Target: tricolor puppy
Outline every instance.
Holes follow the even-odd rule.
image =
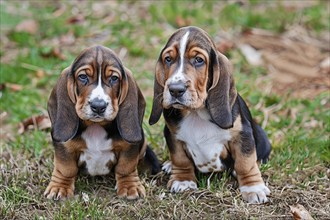
[[[142,123],[145,107],[145,101],[130,71],[124,67],[118,57],[110,49],[100,46],[94,46],[83,51],[68,68],[64,70],[50,96],[48,103],[48,110],[52,126],[52,138],[55,149],[54,168],[50,182],[44,194],[49,198],[59,199],[73,196],[75,180],[79,169],[93,176],[108,174],[114,167],[116,182],[117,196],[129,199],[134,199],[145,196],[145,189],[139,178],[137,168],[139,160],[146,158],[153,164],[153,171],[157,173],[158,162],[154,154],[146,144],[142,127]]]
[[[168,185],[172,192],[177,192],[189,189],[197,189],[195,173],[195,167],[202,173],[223,171],[224,169],[233,168],[236,173],[243,199],[250,203],[262,203],[267,202],[267,195],[271,192],[265,185],[258,167],[258,162],[267,162],[271,147],[264,130],[253,121],[246,104],[236,90],[232,74],[231,66],[227,58],[216,50],[215,45],[206,32],[196,27],[186,27],[178,30],[171,36],[162,51],[156,66],[156,72],[154,88],[154,97],[152,111],[149,121],[151,125],[156,123],[163,112],[166,124],[164,129],[164,133],[169,150],[172,165],[171,170],[171,175]]]

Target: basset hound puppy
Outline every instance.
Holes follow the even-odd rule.
[[[155,124],[163,113],[166,122],[164,133],[169,151],[172,165],[164,168],[172,170],[168,186],[173,193],[190,189],[197,189],[195,169],[203,173],[223,171],[225,169],[233,169],[236,173],[240,190],[244,200],[250,203],[267,203],[267,195],[271,192],[263,181],[257,162],[267,162],[270,152],[271,146],[263,129],[253,121],[248,107],[236,90],[230,63],[224,55],[217,51],[214,43],[206,32],[196,27],[185,27],[176,31],[169,39],[166,45],[162,50],[156,65],[152,111],[149,121],[151,125]]]
[[[112,50],[102,46],[94,46],[83,51],[68,68],[63,71],[55,87],[52,91],[48,103],[48,110],[52,126],[51,135],[55,149],[54,168],[50,182],[44,194],[47,198],[62,199],[73,196],[78,171],[82,171],[92,176],[108,174],[114,168],[118,196],[130,199],[134,199],[145,196],[145,189],[139,178],[137,168],[139,160],[147,160],[152,164],[154,174],[160,169],[158,161],[151,149],[146,144],[142,127],[142,123],[145,107],[145,100],[133,77],[132,73],[126,68]]]

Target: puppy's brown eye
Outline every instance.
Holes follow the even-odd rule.
[[[88,82],[88,76],[85,74],[80,74],[78,77],[79,81],[81,81],[85,86]]]
[[[110,83],[114,83],[114,82],[118,81],[119,77],[115,75],[112,75],[110,78]]]
[[[171,64],[172,60],[170,56],[166,56],[165,59],[164,59],[166,64]]]
[[[196,57],[195,58],[194,62],[195,66],[197,66],[198,67],[204,64],[204,60],[200,57],[198,56]]]

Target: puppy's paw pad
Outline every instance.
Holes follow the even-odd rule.
[[[174,180],[170,188],[171,188],[170,191],[173,192],[182,192],[188,190],[197,190],[197,184],[193,181],[182,181]]]
[[[69,188],[67,188],[59,186],[55,186],[51,184],[47,187],[47,188],[44,193],[44,197],[45,195],[47,199],[61,200],[73,197],[74,194],[73,189]]]
[[[143,185],[139,183],[135,186],[123,187],[118,187],[117,192],[119,198],[126,198],[129,200],[134,200],[140,198],[144,198],[146,194],[145,189]]]
[[[263,182],[262,184],[260,184],[252,186],[244,186],[240,187],[240,189],[243,199],[247,202],[251,204],[260,204],[268,202],[267,194],[268,195],[270,194],[270,190],[269,189]]]
[[[167,174],[171,174],[172,168],[172,162],[170,161],[165,161],[162,166],[162,170]]]

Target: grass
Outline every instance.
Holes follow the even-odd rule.
[[[53,165],[53,151],[49,131],[32,130],[21,134],[17,134],[18,123],[32,115],[45,113],[47,100],[61,70],[68,66],[81,50],[93,44],[104,44],[122,55],[123,63],[132,70],[147,100],[144,127],[147,139],[162,162],[169,157],[162,134],[163,120],[151,127],[147,123],[151,108],[154,66],[160,51],[169,36],[181,24],[189,24],[199,26],[208,31],[214,39],[220,30],[237,33],[251,27],[261,28],[280,33],[298,24],[317,35],[329,30],[329,15],[325,1],[320,1],[311,6],[299,8],[285,6],[285,2],[251,1],[244,5],[223,2],[181,1],[142,2],[122,1],[103,2],[75,1],[55,3],[47,1],[0,1],[1,54],[0,84],[6,84],[6,89],[0,91],[0,114],[6,112],[7,116],[1,116],[0,183],[0,219],[183,219],[190,218],[215,219],[254,219],[267,218],[272,219],[291,218],[289,205],[297,203],[303,204],[315,219],[325,219],[330,211],[330,204],[326,198],[329,188],[330,145],[329,136],[330,129],[329,92],[322,93],[313,99],[299,99],[291,97],[289,91],[284,94],[276,94],[266,90],[271,85],[266,69],[250,66],[235,47],[227,55],[235,65],[235,75],[238,90],[248,103],[254,116],[259,123],[263,124],[273,144],[273,149],[270,162],[261,167],[264,179],[272,191],[269,204],[257,206],[245,204],[240,197],[236,180],[228,174],[199,175],[199,190],[195,192],[186,192],[182,194],[172,194],[166,189],[167,175],[160,174],[153,178],[140,174],[147,190],[147,198],[133,202],[117,199],[114,188],[115,182],[113,176],[91,178],[84,176],[79,177],[76,183],[75,199],[62,202],[47,201],[42,194],[49,181]],[[26,19],[32,19],[39,24],[37,32],[33,34],[15,31],[15,26]],[[59,49],[65,60],[53,53],[54,49]],[[10,88],[13,83],[23,87],[17,91]],[[80,22],[72,22],[79,14],[83,15]]]

